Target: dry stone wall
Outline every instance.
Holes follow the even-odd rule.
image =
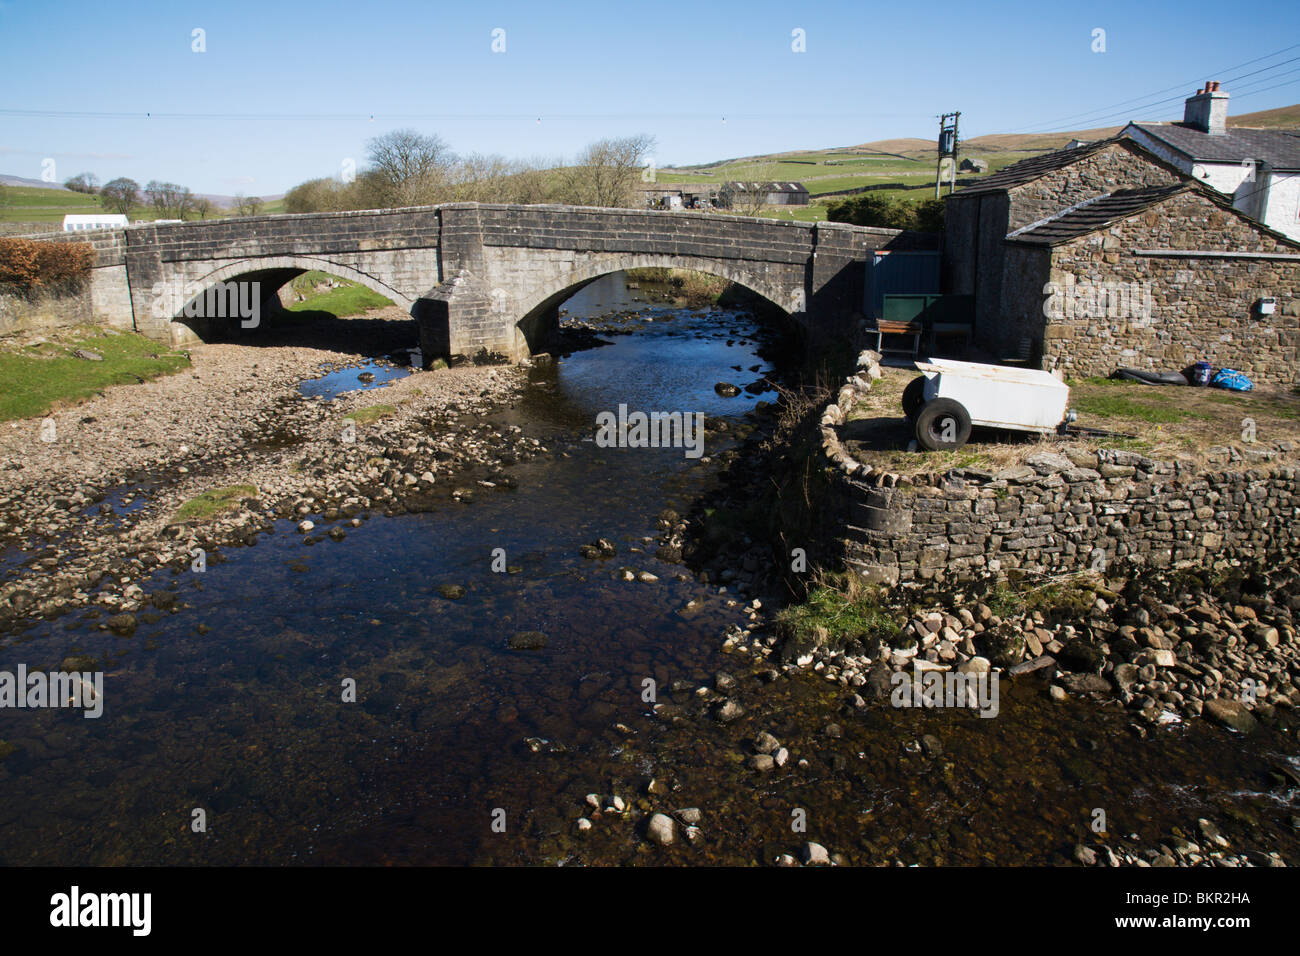
[[[1208,449],[1209,465],[1154,459],[1125,450],[1089,451],[1076,446],[1033,454],[1024,463],[996,472],[963,469],[941,474],[903,476],[881,471],[852,457],[836,433],[859,396],[879,374],[879,354],[868,351],[821,418],[821,444],[829,485],[827,516],[838,530],[832,557],[872,581],[922,590],[948,584],[1002,578],[1016,572],[1033,577],[1095,571],[1119,573],[1144,569],[1268,562],[1271,557],[1295,553],[1300,544],[1300,440],[1287,439]]]

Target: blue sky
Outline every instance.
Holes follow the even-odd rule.
[[[1233,114],[1300,102],[1300,5],[1291,0],[1251,5],[1248,16],[1227,16],[1221,4],[1190,2],[1009,3],[729,2],[460,2],[385,0],[331,2],[126,0],[115,3],[0,0],[0,173],[40,178],[43,159],[54,158],[59,181],[87,169],[101,178],[167,179],[206,193],[272,195],[308,178],[338,174],[345,159],[363,164],[366,139],[391,128],[412,127],[441,135],[458,151],[550,158],[571,157],[596,138],[643,132],[657,137],[656,164],[686,164],[789,149],[840,146],[899,136],[933,137],[939,112],[960,109],[962,137],[1119,124],[1127,119],[1181,119],[1181,99],[1204,81],[1263,71],[1227,84]],[[1297,48],[1234,70],[1230,68],[1294,44]],[[207,52],[192,51],[194,29],[203,29]],[[493,29],[504,30],[505,52],[493,53]],[[1095,29],[1105,30],[1105,52],[1093,52]],[[804,31],[806,52],[793,52],[795,29]]]

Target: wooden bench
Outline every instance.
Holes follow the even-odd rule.
[[[886,320],[876,320],[876,328],[867,330],[875,333],[877,337],[876,350],[882,354],[886,352],[896,352],[909,355],[914,358],[919,354],[920,342],[924,329],[923,323],[917,321],[909,322]],[[883,339],[885,335],[912,336],[911,348],[884,348]]]

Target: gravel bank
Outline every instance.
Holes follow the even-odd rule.
[[[193,367],[168,378],[110,389],[77,407],[53,413],[55,441],[43,441],[41,420],[16,421],[0,429],[0,554],[5,577],[0,585],[0,627],[90,603],[126,615],[151,603],[170,610],[173,598],[147,596],[138,583],[160,566],[189,567],[196,550],[252,542],[279,518],[316,516],[336,539],[371,510],[418,510],[443,497],[464,500],[510,481],[498,469],[534,455],[540,446],[481,423],[483,414],[513,400],[525,386],[525,369],[469,366],[411,375],[381,389],[349,393],[333,401],[302,397],[298,385],[329,368],[357,363],[357,354],[290,346],[256,347],[214,344],[192,350]],[[172,523],[181,505],[208,490],[252,486],[231,509],[205,519]],[[381,417],[345,421],[348,414],[378,406]]]

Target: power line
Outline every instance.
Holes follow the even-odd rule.
[[[1113,118],[1122,116],[1126,117],[1132,113],[1183,100],[1182,94],[1149,102],[1145,104],[1121,111],[1112,112],[1081,121],[1088,123],[1102,123]],[[1300,61],[1300,57],[1294,57],[1257,71],[1229,78],[1221,82],[1228,84],[1255,74],[1272,70],[1290,63]],[[1026,134],[1054,132],[1059,130],[1050,127],[1026,130]],[[1271,80],[1288,73],[1280,73],[1262,79]]]
[[[410,113],[381,114],[377,113],[206,113],[138,111],[67,111],[32,109],[0,108],[0,115],[20,117],[72,119],[178,119],[199,120],[352,121],[370,122],[376,120],[469,121],[551,121],[653,119],[675,120],[690,119],[721,121],[737,119],[789,120],[850,118],[854,119],[915,118],[915,113],[830,112],[814,113],[801,111],[784,113],[764,112],[686,113],[677,112],[575,113],[556,114],[518,113],[505,114],[471,113],[426,114]]]
[[[1190,80],[1176,85],[1106,106],[1080,112],[1049,121],[1029,124],[1025,127],[987,135],[1029,134],[1054,131],[1060,128],[1057,124],[1072,121],[1078,123],[1097,123],[1114,114],[1117,108],[1155,97],[1167,92],[1184,89],[1198,80]],[[1300,44],[1294,44],[1269,54],[1212,72],[1222,74],[1274,57],[1298,48]],[[1282,66],[1300,58],[1296,57],[1222,81],[1228,83]],[[1140,106],[1128,107],[1124,112],[1143,110],[1179,100],[1182,96],[1162,98]],[[1086,119],[1094,115],[1096,119]]]

